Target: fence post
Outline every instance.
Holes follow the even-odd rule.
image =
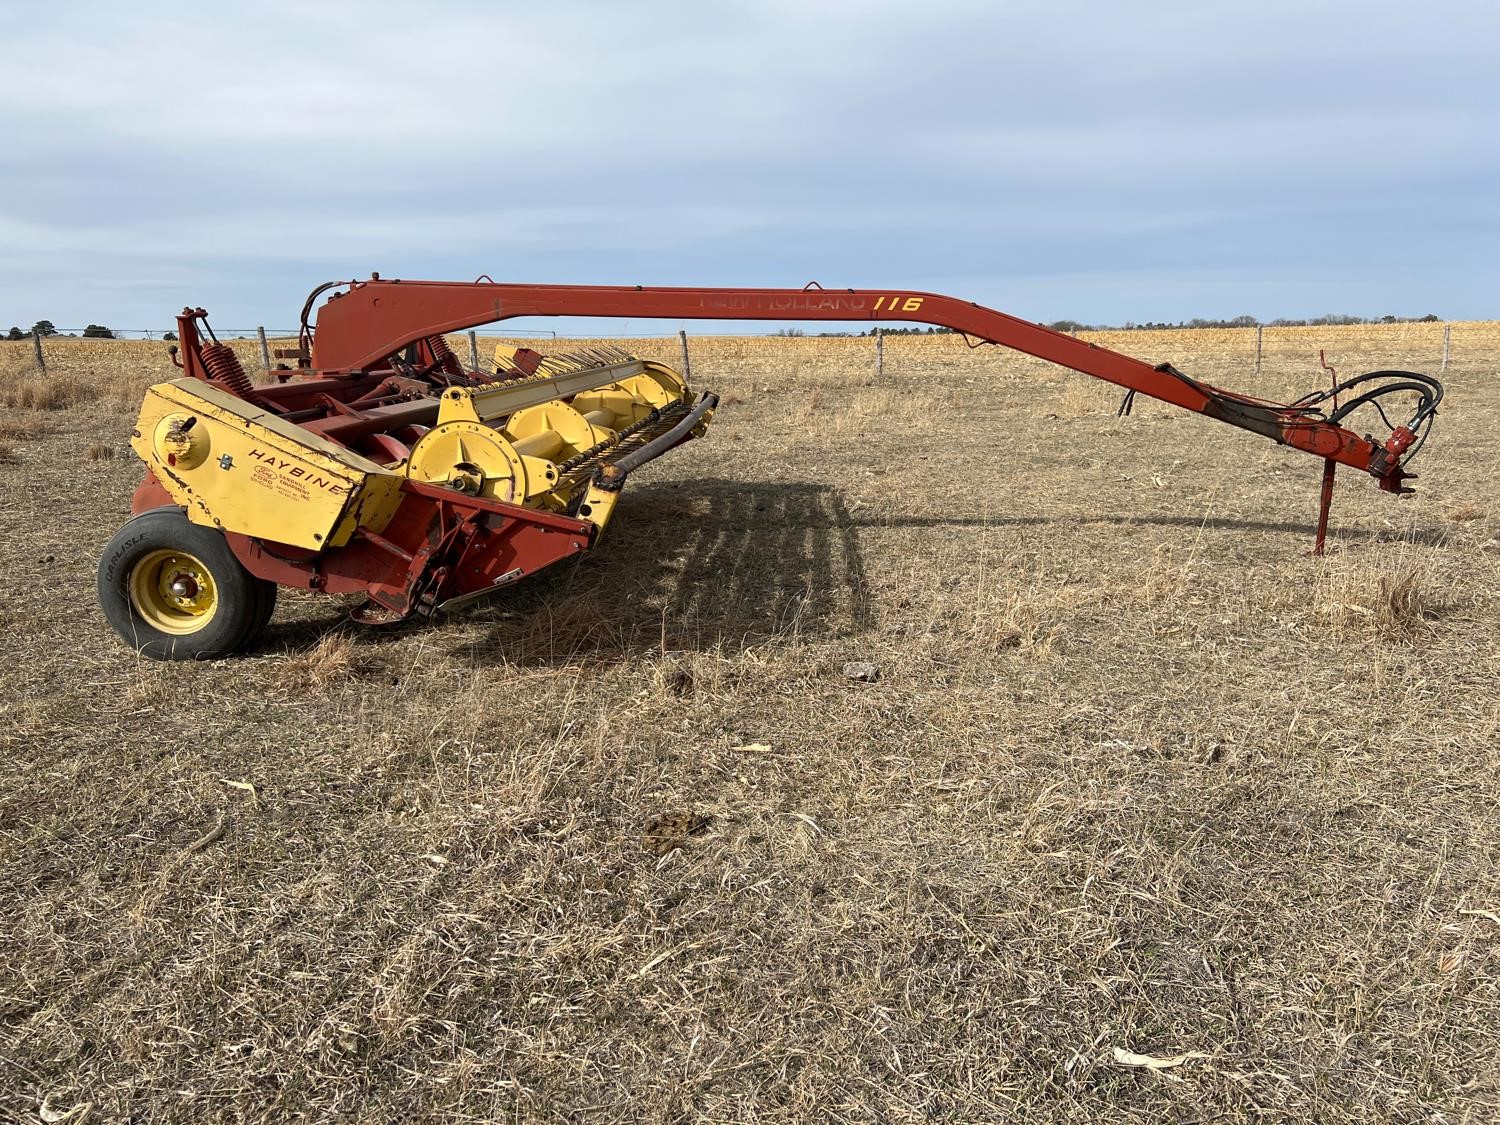
[[[39,371],[45,373],[46,367],[40,334],[33,330],[32,336],[34,348],[35,365]]]
[[[874,329],[875,339],[875,352],[876,356],[875,367],[876,377],[879,378],[883,376],[883,330],[878,327]]]
[[[1443,336],[1443,352],[1440,372],[1445,372],[1449,362],[1450,350],[1451,324],[1445,324]]]
[[[685,329],[680,329],[679,335],[681,350],[683,370],[682,374],[687,381],[691,382],[692,377],[689,351],[686,332]]]
[[[1261,373],[1262,365],[1262,347],[1263,325],[1256,325],[1256,345],[1255,372],[1257,375]]]
[[[262,367],[263,371],[270,371],[272,367],[266,332],[263,326],[258,326],[257,331],[262,363]]]
[[[475,371],[479,370],[479,366],[476,331],[471,330],[467,332],[469,346],[470,370]]]

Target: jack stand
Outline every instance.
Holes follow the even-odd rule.
[[[1335,475],[1337,464],[1333,459],[1325,459],[1323,471],[1321,493],[1315,545],[1311,553],[1319,557],[1324,555],[1327,528],[1333,495]]]

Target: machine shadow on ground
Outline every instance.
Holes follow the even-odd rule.
[[[430,622],[417,621],[389,628],[357,628],[360,646],[381,647],[422,628],[462,636],[451,648],[454,659],[482,666],[504,663],[537,666],[627,658],[661,650],[739,650],[779,635],[851,636],[869,627],[869,596],[858,532],[870,522],[855,520],[838,489],[823,483],[751,482],[711,479],[646,483],[628,488],[598,547],[574,562],[556,565],[483,602]],[[305,648],[345,622],[351,601],[330,612],[272,622],[260,649]]]
[[[540,575],[475,613],[486,629],[481,639],[468,638],[454,655],[478,663],[548,664],[590,657],[622,657],[663,650],[739,650],[771,637],[793,633],[833,636],[857,635],[869,626],[870,605],[858,528],[838,489],[822,483],[698,480],[647,484],[627,492],[600,545],[575,565]]]
[[[482,604],[429,624],[419,622],[391,629],[359,629],[362,644],[377,646],[421,628],[458,628],[465,636],[451,651],[455,659],[485,667],[499,663],[544,666],[594,659],[617,659],[664,651],[736,651],[791,633],[828,639],[859,635],[869,628],[873,614],[859,535],[873,529],[1112,525],[1144,525],[1226,532],[1270,533],[1313,540],[1313,522],[1163,515],[1080,514],[1068,517],[871,514],[851,511],[838,487],[818,482],[752,482],[711,478],[647,483],[627,491],[599,546],[575,563],[553,567]],[[337,625],[338,618],[324,614],[271,626],[265,647],[310,645]],[[1364,541],[1396,538],[1434,547],[1445,541],[1444,529],[1410,529],[1399,533],[1334,527],[1335,538]]]
[[[1277,534],[1313,542],[1313,522],[1165,515],[1086,514],[1070,517],[925,516],[851,511],[839,488],[825,483],[704,479],[653,483],[628,492],[601,545],[575,565],[540,575],[478,612],[487,623],[484,637],[456,648],[455,655],[485,666],[500,660],[523,664],[546,664],[675,650],[738,651],[774,636],[793,634],[830,639],[858,636],[871,627],[873,614],[861,542],[862,532],[878,529],[1030,526],[1147,525],[1226,533]],[[1388,538],[1435,546],[1445,541],[1442,528],[1387,532],[1334,526],[1335,539],[1380,541]]]

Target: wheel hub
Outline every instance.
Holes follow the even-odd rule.
[[[202,561],[189,553],[164,549],[151,552],[139,561],[132,572],[129,584],[130,597],[136,611],[154,627],[164,632],[180,635],[195,632],[204,627],[213,616],[218,602],[217,590],[211,573]]]

